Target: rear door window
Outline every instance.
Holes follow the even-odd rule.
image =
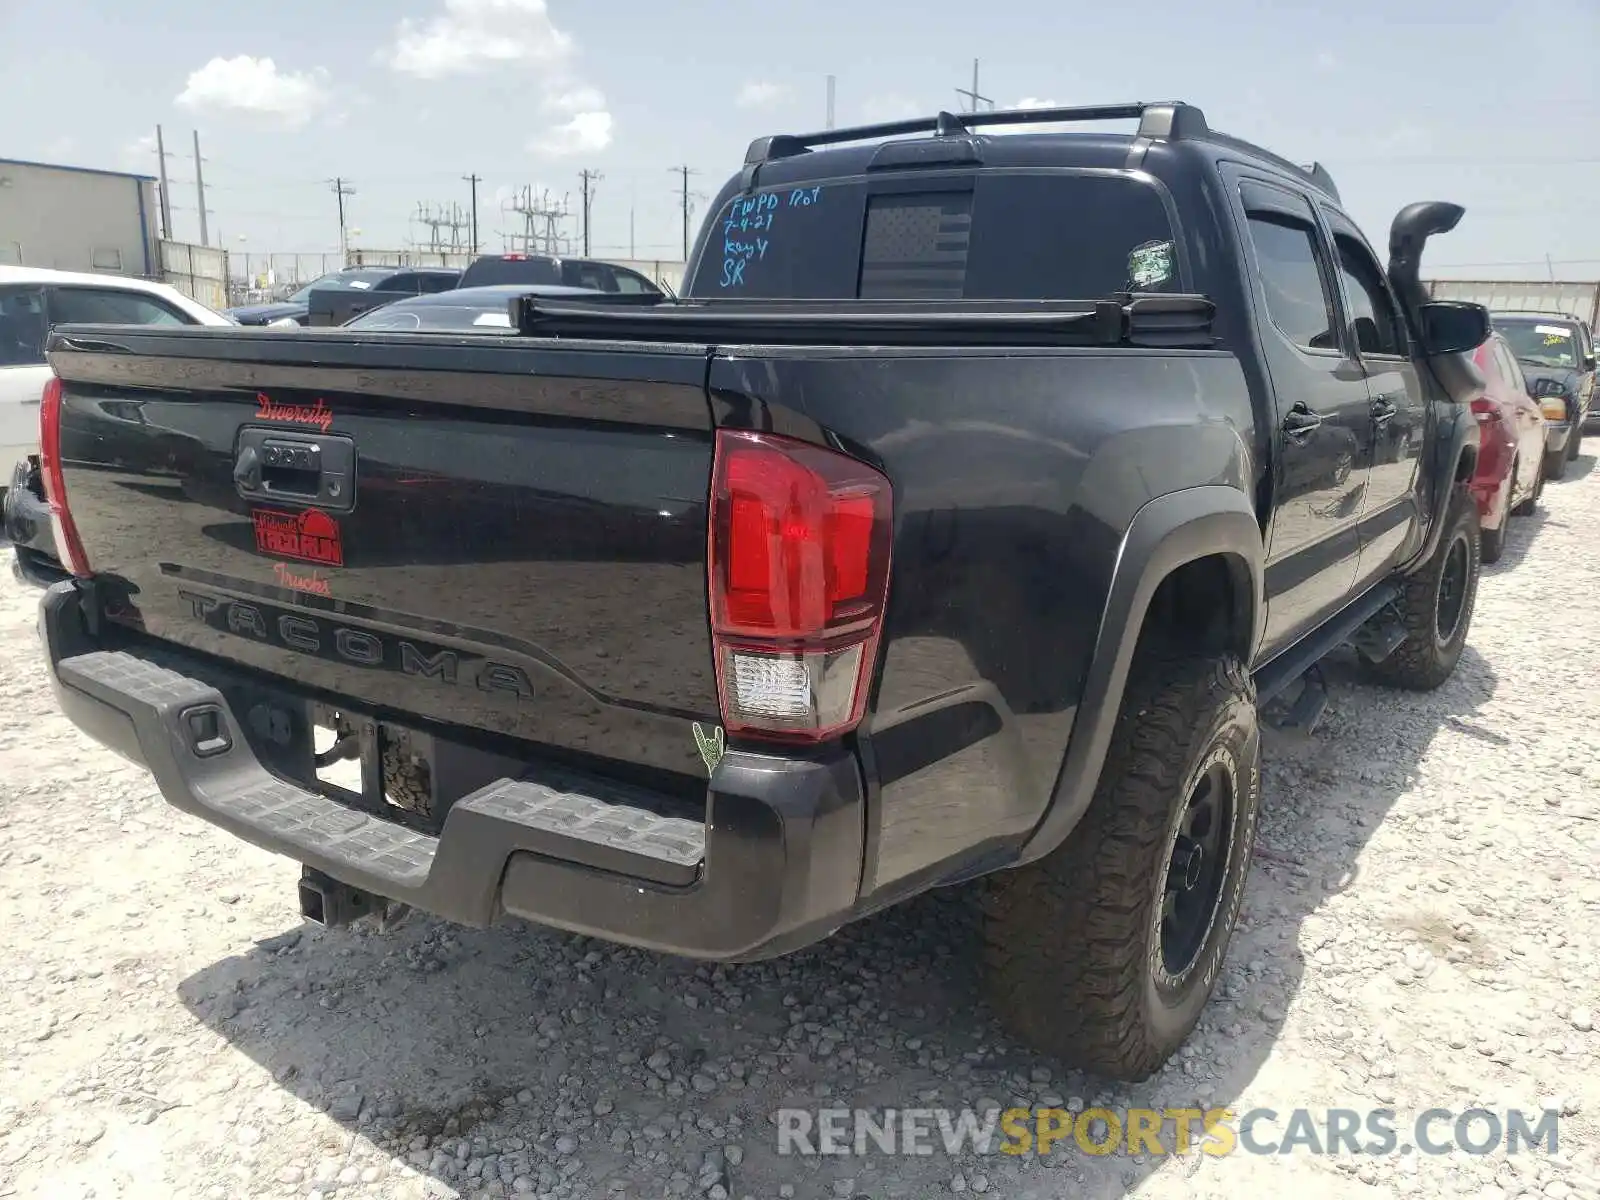
[[[194,323],[170,306],[156,298],[137,293],[110,289],[60,287],[51,289],[49,309],[51,324],[80,323],[97,323],[155,325],[184,325]]]
[[[776,299],[1094,299],[1125,291],[1180,291],[1182,282],[1173,226],[1161,192],[1152,184],[1125,174],[993,171],[936,181],[885,177],[868,182],[858,179],[769,188],[734,198],[711,223],[709,239],[688,294],[697,297]]]
[[[45,363],[44,347],[48,326],[42,291],[31,287],[0,288],[0,367],[19,366],[36,366]]]

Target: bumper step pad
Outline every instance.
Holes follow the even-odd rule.
[[[122,651],[98,651],[61,660],[56,666],[60,683],[129,717],[135,741],[124,738],[118,748],[149,765],[169,800],[264,848],[291,856],[366,890],[475,925],[490,919],[505,863],[513,852],[522,851],[658,885],[683,888],[696,882],[705,856],[705,823],[660,814],[626,800],[649,802],[648,794],[563,771],[552,783],[501,778],[453,804],[440,837],[430,836],[274,776],[262,767],[245,741],[220,692],[205,683]],[[210,712],[218,738],[198,752],[190,733],[198,713]]]

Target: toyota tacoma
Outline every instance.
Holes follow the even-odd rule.
[[[302,864],[302,913],[330,925],[410,907],[480,927],[503,915],[681,956],[739,962],[787,953],[918,892],[982,877],[989,998],[1010,1029],[1038,1048],[1110,1077],[1142,1078],[1164,1063],[1194,1026],[1216,981],[1241,904],[1261,799],[1261,715],[1304,727],[1326,704],[1314,665],[1351,643],[1381,683],[1429,690],[1452,674],[1469,631],[1481,557],[1472,476],[1484,308],[1429,299],[1417,279],[1425,241],[1460,221],[1456,205],[1416,203],[1394,218],[1385,268],[1343,209],[1331,176],[1212,129],[1196,107],[1167,103],[953,115],[757,140],[698,231],[683,297],[644,305],[519,296],[495,335],[66,326],[54,331],[42,420],[44,473],[59,550],[72,575],[43,594],[40,624],[59,705],[90,736],[148,768],[170,804]],[[1071,127],[1121,119],[1125,134]]]

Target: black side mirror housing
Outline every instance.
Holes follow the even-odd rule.
[[[1490,314],[1485,306],[1471,302],[1430,300],[1417,308],[1423,353],[1429,357],[1446,354],[1471,352],[1487,340],[1491,332]]]
[[[1582,361],[1582,369],[1587,372],[1595,371],[1596,367],[1596,356],[1593,354],[1585,355]]]

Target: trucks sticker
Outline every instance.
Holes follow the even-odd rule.
[[[256,545],[258,552],[309,562],[334,566],[343,566],[341,533],[338,524],[330,517],[320,511],[306,510],[297,514],[256,508],[252,513]]]
[[[333,417],[333,411],[320,396],[312,405],[290,404],[272,401],[265,393],[257,392],[256,399],[258,407],[254,416],[259,420],[279,421],[291,424],[314,426],[324,433],[330,428]]]
[[[278,584],[282,587],[321,596],[331,596],[331,586],[329,580],[314,569],[305,574],[283,563],[273,563],[274,575]]]

